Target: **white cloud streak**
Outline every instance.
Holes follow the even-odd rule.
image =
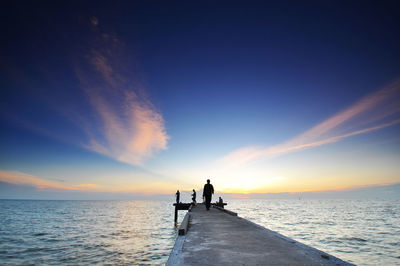
[[[283,143],[268,147],[256,146],[244,147],[230,153],[219,160],[218,163],[223,168],[231,168],[288,153],[328,144],[336,142],[346,138],[374,131],[398,124],[400,123],[399,115],[400,109],[400,101],[399,97],[400,91],[400,81],[393,82],[393,84],[374,93],[367,95],[351,106],[328,119],[320,123],[303,133]]]

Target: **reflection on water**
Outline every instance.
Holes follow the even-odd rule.
[[[173,222],[174,208],[171,201],[24,201],[0,200],[0,264],[56,264],[165,264],[175,241],[177,229]],[[370,265],[400,265],[400,200],[391,200],[229,200],[228,209],[238,212],[239,216],[246,218],[266,227],[355,264]],[[180,211],[178,221],[182,221],[185,211]]]
[[[124,264],[141,263],[162,264],[166,262],[175,240],[176,234],[176,228],[173,222],[173,208],[171,202],[163,201],[0,201],[0,261],[15,264],[58,264],[62,263],[77,264],[88,264],[101,263]]]
[[[236,211],[239,215],[267,228],[324,251],[355,264],[368,265],[400,265],[400,200],[281,200],[276,199],[272,200],[230,200],[229,209]]]

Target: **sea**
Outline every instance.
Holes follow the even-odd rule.
[[[0,265],[58,265],[62,264],[75,265],[110,264],[127,265],[161,265],[165,264],[176,239],[177,228],[186,211],[179,211],[178,225],[173,222],[174,210],[171,201],[157,200],[87,201],[35,200],[0,200]],[[227,209],[237,212],[239,216],[245,218],[274,231],[352,263],[359,265],[400,265],[400,199],[342,199],[283,199],[227,199]]]

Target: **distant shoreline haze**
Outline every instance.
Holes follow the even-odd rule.
[[[174,193],[168,194],[148,194],[126,193],[98,192],[72,191],[41,189],[36,187],[12,184],[4,182],[0,182],[0,199],[42,200],[152,200],[167,200],[174,201]],[[394,199],[400,199],[400,183],[395,184],[371,186],[366,187],[342,190],[334,190],[303,192],[260,193],[220,193],[217,191],[213,198],[214,202],[220,195],[224,200],[235,199],[331,199],[362,199],[371,198]],[[191,191],[187,191],[181,190],[181,202],[191,202]]]

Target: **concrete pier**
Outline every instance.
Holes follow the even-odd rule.
[[[166,265],[352,265],[335,257],[274,232],[237,216],[232,212],[214,208],[207,212],[203,204],[199,204],[187,213],[188,227],[184,235],[179,235]]]

